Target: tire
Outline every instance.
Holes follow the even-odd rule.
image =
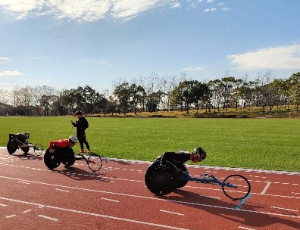
[[[48,148],[44,156],[44,162],[47,167],[52,170],[52,169],[56,168],[60,165],[61,161],[59,153],[59,151],[55,150],[54,153],[50,153],[50,152]]]
[[[7,150],[10,155],[11,155],[16,151],[18,147],[16,142],[10,141],[8,141],[7,146]]]
[[[95,154],[91,154],[88,158],[87,161],[88,167],[94,172],[96,172],[100,170],[102,166],[102,160],[100,156]]]
[[[179,179],[179,175],[177,170],[175,166],[169,162],[165,162],[162,166],[159,161],[157,161],[152,164],[148,169],[145,175],[145,182],[148,189],[153,193],[157,195],[165,195],[170,193],[174,191],[177,187]]]
[[[34,148],[34,153],[37,155],[35,156],[39,156],[43,154],[44,150],[41,144],[35,144],[33,148]]]
[[[178,183],[177,188],[181,188],[185,186],[188,182],[188,180],[185,180],[179,179]],[[185,165],[183,164],[179,164],[181,165],[176,165],[176,167],[180,170],[184,172],[187,172],[188,174],[188,171]],[[179,172],[179,178],[183,175],[181,174],[183,173]]]
[[[238,175],[231,175],[227,177],[226,177],[223,182],[222,189],[225,195],[231,199],[234,200],[239,200],[243,199],[248,196],[251,190],[251,186],[249,182],[244,176]]]
[[[29,147],[21,147],[21,150],[25,153],[23,154],[27,154],[29,151]]]
[[[75,157],[73,149],[69,148],[63,148],[61,149],[60,150],[61,155],[62,157],[61,162],[67,167],[69,167],[75,163]]]

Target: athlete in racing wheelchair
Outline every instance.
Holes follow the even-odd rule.
[[[188,171],[184,163],[190,160],[195,163],[203,161],[206,157],[206,151],[201,147],[197,147],[190,153],[186,151],[172,152],[166,152],[155,160],[153,164],[149,167],[145,175],[145,180],[147,188],[153,193],[157,195],[164,195],[169,193],[178,188],[184,187],[189,181],[185,179],[180,179],[182,175],[188,173]]]
[[[16,152],[16,150],[20,148],[24,153],[25,155],[28,154],[30,148],[33,148],[34,152],[37,156],[39,156],[43,153],[43,149],[42,145],[38,143],[36,144],[29,143],[29,132],[23,132],[21,133],[13,134],[9,134],[9,139],[7,145],[7,149],[8,153],[12,155],[12,154]]]
[[[76,137],[72,136],[71,135],[68,139],[56,140],[50,142],[49,147],[46,152],[44,158],[44,162],[49,169],[53,169],[57,167],[58,167],[61,162],[65,165],[66,168],[69,167],[74,164],[75,160],[74,152],[72,148],[78,141]]]

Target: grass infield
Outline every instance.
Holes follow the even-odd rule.
[[[90,128],[86,130],[88,140],[94,153],[109,157],[151,161],[157,156],[166,151],[177,151],[181,149],[191,151],[197,146],[201,146],[207,151],[207,159],[200,165],[220,166],[293,171],[300,171],[300,119],[202,119],[168,118],[108,118],[88,117]],[[8,139],[8,134],[26,131],[30,132],[30,143],[40,143],[46,148],[50,140],[61,139],[76,134],[76,129],[71,126],[70,120],[76,121],[76,117],[0,117],[0,146],[6,146]],[[75,145],[74,150],[79,152],[79,145]]]

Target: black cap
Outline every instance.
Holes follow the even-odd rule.
[[[75,115],[83,115],[81,111],[77,111],[76,110]]]

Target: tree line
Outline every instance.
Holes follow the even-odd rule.
[[[221,109],[235,109],[249,107],[261,107],[263,112],[268,111],[272,111],[274,107],[288,109],[292,106],[298,111],[300,102],[300,72],[291,75],[288,79],[272,79],[269,73],[252,81],[248,81],[246,76],[244,79],[228,76],[206,82],[201,82],[196,80],[186,79],[185,75],[178,77],[160,77],[154,74],[129,81],[119,81],[114,83],[112,92],[107,91],[99,92],[88,85],[75,88],[59,90],[49,86],[38,86],[34,87],[28,86],[12,90],[8,90],[0,89],[0,115],[52,116],[72,114],[77,110],[81,110],[88,114],[112,114],[118,113],[126,114],[133,111],[136,114],[140,112],[153,112],[161,110],[167,111],[172,110],[184,110],[188,114],[191,108],[196,110],[198,114],[199,109],[204,109],[205,113],[220,112]]]

